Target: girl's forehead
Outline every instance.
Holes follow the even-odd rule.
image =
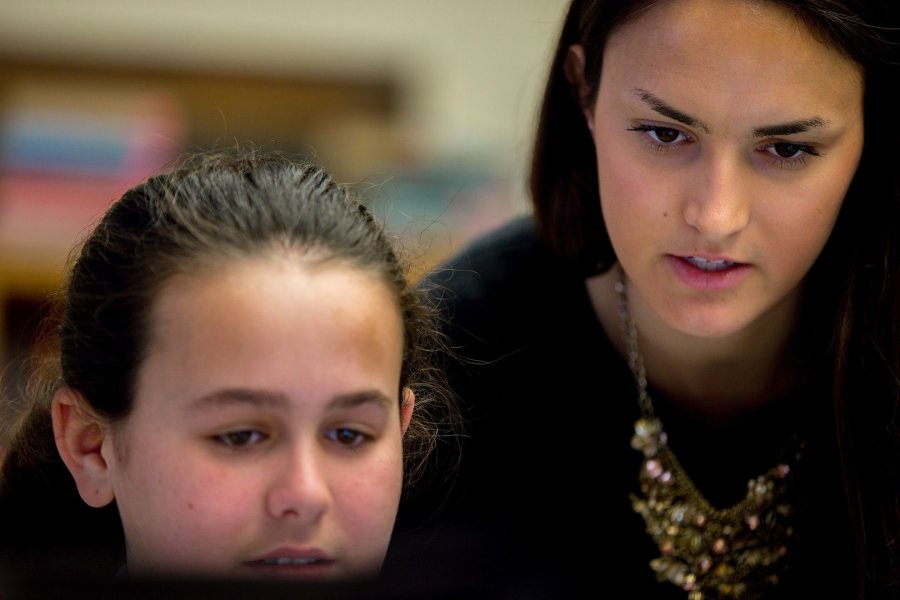
[[[343,389],[377,389],[392,398],[398,388],[403,336],[401,317],[396,298],[376,275],[336,262],[310,265],[277,257],[234,263],[221,271],[172,277],[156,298],[150,320],[149,338],[138,378],[138,391],[183,397],[201,397],[216,389],[268,389],[307,397],[312,389],[331,394],[341,393]]]
[[[151,330],[157,334],[166,333],[171,326],[179,330],[211,326],[214,320],[219,319],[225,331],[241,331],[244,321],[228,317],[240,314],[260,322],[287,321],[296,326],[319,324],[311,315],[343,315],[348,318],[360,311],[360,304],[376,304],[387,309],[381,323],[389,323],[392,313],[399,313],[394,296],[379,274],[342,260],[328,260],[302,255],[277,253],[246,257],[206,268],[183,272],[170,277],[161,287],[154,300],[151,315]]]
[[[162,317],[167,304],[175,299],[195,299],[197,294],[213,288],[222,288],[255,292],[260,282],[265,282],[273,293],[272,298],[298,291],[297,281],[303,281],[298,289],[302,290],[318,285],[332,285],[335,281],[345,286],[360,288],[360,293],[375,293],[378,288],[382,291],[391,291],[380,272],[373,268],[366,268],[345,259],[332,257],[319,250],[289,249],[278,246],[260,252],[219,256],[199,259],[186,264],[162,282],[153,301],[153,312]]]

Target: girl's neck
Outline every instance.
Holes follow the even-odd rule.
[[[713,425],[722,425],[785,395],[793,388],[800,376],[791,348],[800,291],[794,292],[780,304],[742,330],[724,338],[701,338],[681,333],[669,327],[631,290],[630,310],[639,332],[639,348],[643,357],[650,385],[669,400]],[[620,275],[616,268],[604,274],[588,279],[586,285],[596,313],[611,342],[621,355],[625,357],[625,335],[619,312],[619,298],[614,286]]]

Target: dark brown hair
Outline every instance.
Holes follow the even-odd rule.
[[[440,373],[429,361],[440,343],[431,315],[406,277],[406,267],[385,230],[357,198],[318,167],[249,152],[234,156],[223,154],[195,154],[184,157],[173,168],[130,189],[106,213],[77,253],[63,293],[59,294],[46,328],[45,348],[29,388],[31,403],[13,434],[0,481],[0,543],[18,564],[26,557],[70,564],[74,552],[94,554],[104,569],[124,560],[122,532],[115,507],[86,511],[55,450],[49,409],[53,391],[64,385],[79,392],[98,416],[112,422],[126,418],[132,408],[137,374],[144,359],[152,306],[163,284],[174,275],[248,256],[264,256],[281,247],[296,250],[320,262],[336,261],[377,276],[394,295],[401,315],[404,333],[400,388],[409,387],[416,393],[416,407],[403,441],[405,474],[408,485],[420,474],[435,440],[455,427],[454,407]],[[45,556],[48,545],[54,556]]]
[[[865,81],[865,138],[862,158],[829,241],[807,278],[800,329],[811,386],[818,398],[831,398],[819,420],[812,425],[822,441],[818,453],[823,477],[838,477],[837,493],[843,497],[843,524],[818,524],[848,532],[858,564],[857,591],[897,589],[900,557],[900,413],[900,260],[898,256],[900,143],[896,114],[900,76],[897,59],[896,22],[890,2],[875,0],[766,0],[785,7],[821,42],[842,52],[861,66]],[[591,104],[596,97],[605,45],[611,33],[662,0],[574,0],[569,7],[552,63],[540,115],[530,177],[530,186],[538,229],[543,239],[560,255],[588,275],[603,272],[617,262],[601,214],[594,142],[586,126],[581,100],[564,75],[564,61],[571,45],[582,44],[585,52],[585,76]],[[823,484],[819,493],[831,491]]]

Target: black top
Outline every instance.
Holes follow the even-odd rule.
[[[639,412],[635,382],[627,365],[610,343],[593,310],[582,275],[554,255],[537,237],[530,218],[520,218],[475,243],[432,274],[426,283],[447,322],[446,331],[458,357],[448,361],[448,376],[462,406],[467,427],[461,463],[453,486],[440,480],[403,503],[385,577],[442,578],[492,595],[499,591],[516,597],[527,590],[531,597],[560,597],[584,589],[627,590],[626,597],[685,598],[687,593],[668,583],[659,584],[648,564],[659,552],[644,530],[644,522],[631,508],[629,494],[637,491],[641,454],[629,446]],[[806,404],[799,392],[721,429],[706,425],[650,389],[655,408],[668,434],[670,447],[705,497],[715,506],[727,507],[745,496],[748,481],[778,463],[791,435],[800,429]],[[808,592],[808,575],[795,575],[795,582]]]

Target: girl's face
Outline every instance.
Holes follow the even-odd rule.
[[[694,336],[724,337],[742,330],[767,313],[790,310],[802,281],[829,237],[863,148],[863,86],[861,70],[848,58],[817,40],[787,10],[772,3],[725,0],[677,0],[658,4],[610,35],[605,51],[596,104],[585,112],[596,146],[602,211],[613,247],[634,289],[635,302],[673,329]]]
[[[148,351],[139,373],[133,412],[113,429],[103,451],[125,532],[129,571],[143,573],[182,573],[243,576],[280,575],[314,578],[367,576],[378,572],[388,545],[402,487],[401,438],[411,415],[413,397],[405,391],[402,411],[399,390],[403,327],[396,302],[384,284],[355,268],[333,262],[317,265],[287,254],[246,260],[198,277],[176,276],[165,285],[154,306]]]

